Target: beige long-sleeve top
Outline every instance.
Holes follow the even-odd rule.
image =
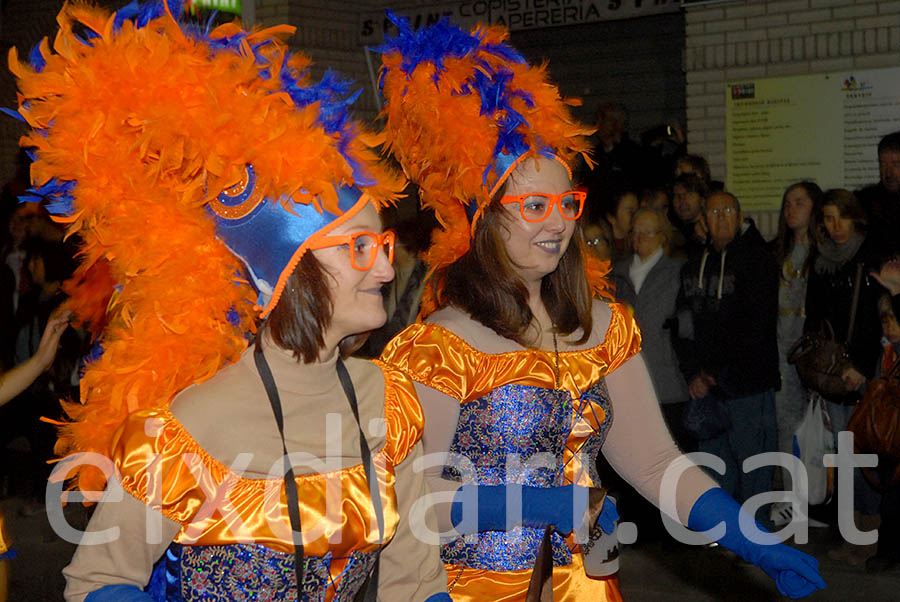
[[[582,337],[580,330],[560,341],[554,362],[563,369],[562,380],[566,382],[566,367],[579,371],[591,369],[588,364],[611,360],[612,370],[600,376],[605,379],[612,407],[611,424],[602,447],[603,456],[621,476],[670,517],[686,525],[692,505],[704,492],[717,485],[699,467],[684,456],[673,441],[663,420],[649,374],[640,353],[624,358],[620,347],[631,343],[622,339],[621,330],[626,325],[638,332],[624,306],[595,300],[592,308],[593,328],[587,341],[577,345],[573,342]],[[388,364],[405,371],[416,381],[416,389],[425,414],[424,450],[427,457],[444,455],[450,448],[456,434],[461,405],[484,394],[488,381],[497,386],[509,382],[540,381],[553,379],[554,350],[528,349],[499,335],[456,308],[447,307],[432,315],[425,324],[412,325],[386,348],[383,358]],[[432,491],[444,493],[447,502],[461,483],[442,478],[443,463],[432,461],[426,471]],[[441,531],[450,532],[449,502],[435,506]],[[458,370],[436,368],[434,358],[437,353],[458,366]],[[664,491],[662,486],[669,467],[680,478]],[[527,365],[531,373],[522,375],[517,362]],[[499,368],[506,372],[500,377],[486,373]],[[579,484],[590,485],[583,470]],[[579,428],[576,420],[573,431]]]
[[[164,412],[152,415],[143,430],[159,432],[155,438],[139,432],[140,424],[119,436],[113,455],[123,476],[120,481],[128,492],[119,502],[100,502],[86,532],[97,532],[114,526],[121,531],[117,539],[98,545],[80,545],[71,563],[64,570],[67,601],[82,601],[87,594],[108,584],[129,584],[145,587],[154,564],[172,542],[204,544],[221,536],[223,528],[213,518],[200,522],[195,511],[202,498],[190,505],[179,481],[160,493],[153,509],[140,498],[153,497],[147,489],[148,474],[131,466],[143,457],[136,448],[157,446],[151,453],[183,445],[203,459],[202,466],[209,470],[207,482],[232,480],[240,498],[242,487],[252,489],[262,482],[276,483],[276,502],[284,499],[281,475],[282,442],[266,392],[255,367],[252,347],[234,364],[220,371],[210,380],[185,390],[172,402],[170,415]],[[416,534],[417,525],[410,523],[410,509],[426,492],[425,475],[412,467],[421,454],[421,415],[408,381],[399,374],[372,362],[350,359],[345,362],[355,388],[361,423],[377,466],[388,532],[393,531],[393,539],[382,549],[378,600],[423,600],[446,589],[446,576],[435,546],[424,543]],[[337,471],[343,478],[361,474],[359,431],[335,369],[335,360],[313,364],[299,364],[290,353],[271,344],[264,350],[282,401],[285,441],[289,454],[303,453],[326,461],[325,469]],[[305,550],[308,555],[329,544],[328,536],[341,529],[341,517],[321,534],[314,533],[321,525],[302,520]],[[284,515],[277,517],[272,521],[283,530],[274,534],[248,525],[250,538],[265,532],[262,543],[290,551],[289,523]],[[301,511],[305,513],[304,476],[323,471],[321,464],[314,469],[294,461],[300,491]],[[165,463],[158,478],[166,485],[179,467]],[[272,512],[271,506],[259,506],[245,523],[262,522],[261,511]],[[370,524],[365,541],[377,541],[378,529]],[[433,530],[434,515],[426,511],[423,521]],[[366,490],[359,505],[372,508]],[[347,513],[348,500],[341,498],[341,511]],[[353,548],[357,541],[343,541],[344,548]]]

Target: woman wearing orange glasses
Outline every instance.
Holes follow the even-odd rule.
[[[613,467],[670,515],[701,530],[728,519],[730,538],[721,540],[776,575],[784,568],[797,592],[809,593],[822,582],[802,553],[783,552],[785,546],[770,546],[788,560],[774,561],[757,546],[738,544],[737,505],[675,447],[664,425],[648,373],[640,355],[640,333],[623,305],[611,302],[605,278],[607,266],[588,253],[578,220],[586,197],[572,184],[570,164],[587,150],[587,130],[575,122],[542,69],[533,68],[507,43],[504,29],[484,26],[469,34],[445,21],[415,32],[405,19],[390,15],[399,33],[382,47],[381,87],[385,94],[388,144],[408,176],[419,185],[422,204],[435,210],[440,225],[424,258],[432,270],[423,295],[421,318],[386,345],[382,360],[414,379],[425,414],[426,473],[439,501],[435,507],[442,532],[441,556],[447,568],[450,595],[454,601],[620,600],[614,539],[615,507],[600,487],[595,462],[601,449]],[[660,492],[665,470],[671,465],[680,477],[665,495]]]
[[[313,86],[307,58],[289,51],[283,40],[294,28],[280,27],[248,33],[229,23],[207,33],[182,23],[162,1],[128,5],[114,15],[78,3],[64,6],[53,54],[45,42],[26,65],[12,61],[23,90],[19,114],[33,129],[24,143],[35,147],[34,191],[82,239],[82,265],[66,289],[74,316],[93,327],[98,345],[81,378],[80,403],[64,404],[70,421],[61,425],[58,449],[65,454],[53,482],[69,477],[98,505],[65,575],[67,601],[301,600],[306,601],[447,600],[445,571],[436,550],[419,537],[430,519],[427,512],[410,521],[410,509],[425,493],[423,475],[412,469],[421,452],[422,412],[409,378],[380,364],[347,358],[367,333],[386,321],[379,289],[392,279],[393,233],[382,231],[377,209],[397,196],[403,182],[378,163],[377,138],[349,119],[347,84],[329,75]]]

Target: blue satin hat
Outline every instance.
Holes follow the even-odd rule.
[[[288,199],[270,199],[254,194],[256,179],[252,166],[248,166],[244,180],[219,194],[217,199],[207,204],[213,216],[218,237],[246,267],[252,283],[259,294],[256,304],[262,309],[260,317],[265,318],[277,304],[288,278],[307,249],[311,241],[326,235],[339,225],[360,211],[372,199],[357,186],[335,186],[340,214],[334,214],[323,208],[320,203],[296,203]]]

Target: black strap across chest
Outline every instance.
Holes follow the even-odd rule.
[[[273,411],[282,442],[284,466],[284,482],[294,547],[295,571],[298,599],[302,599],[303,570],[303,557],[302,527],[299,508],[299,497],[294,472],[285,443],[283,409],[273,375],[260,346],[257,344],[254,353],[254,359]],[[371,498],[375,509],[379,532],[379,541],[383,543],[384,537],[384,520],[382,502],[370,450],[360,422],[358,406],[354,388],[348,372],[340,357],[336,365],[338,376],[359,430],[360,453]],[[373,570],[355,599],[361,602],[375,602],[376,598],[380,558],[380,550],[375,550],[376,558]]]

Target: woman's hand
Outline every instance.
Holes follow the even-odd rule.
[[[893,259],[884,263],[879,271],[870,273],[877,281],[889,291],[892,296],[900,294],[900,259]]]
[[[47,370],[52,364],[55,358],[61,336],[68,324],[71,314],[71,310],[63,310],[57,309],[50,316],[44,330],[37,350],[34,356],[34,360],[41,372]]]
[[[865,384],[866,380],[865,376],[860,373],[855,367],[849,366],[842,371],[841,378],[850,390],[857,390]]]
[[[692,378],[689,384],[689,394],[692,399],[701,399],[709,395],[710,390],[716,386],[716,379],[704,371],[702,369],[697,375]]]

